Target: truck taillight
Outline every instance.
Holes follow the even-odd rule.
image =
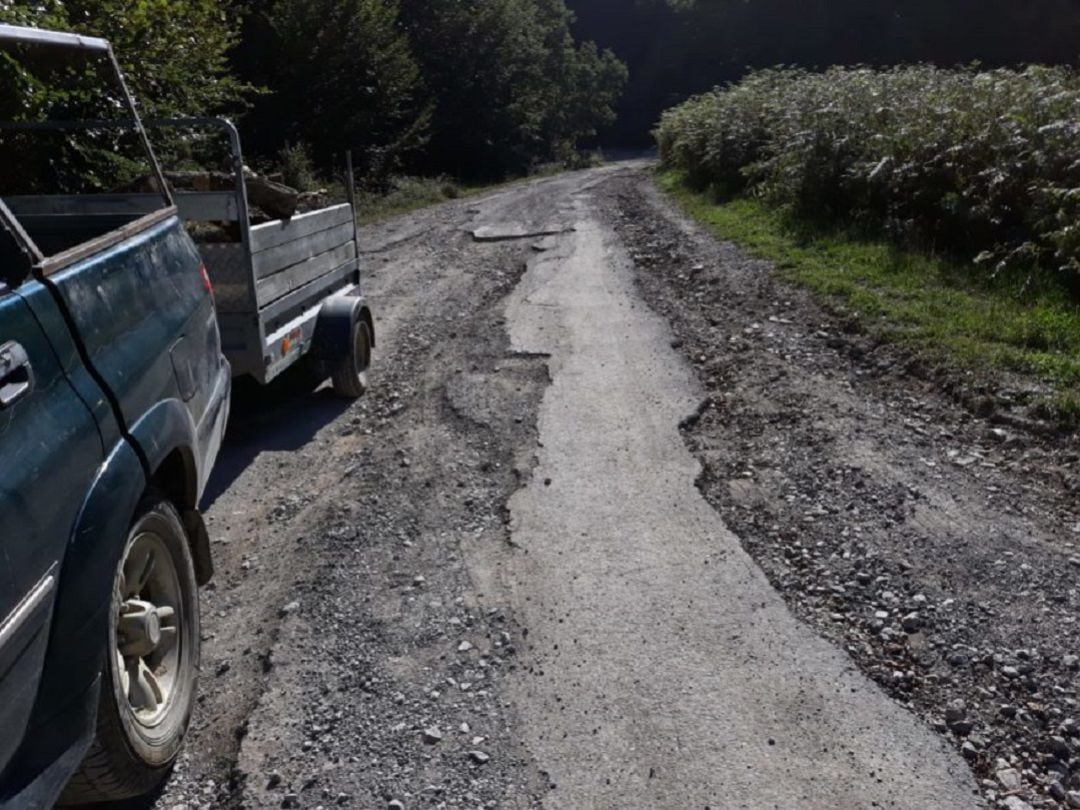
[[[213,286],[207,270],[205,264],[200,264],[200,273],[206,290],[213,296]]]

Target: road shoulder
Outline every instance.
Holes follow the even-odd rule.
[[[853,332],[803,291],[778,279],[771,266],[711,237],[672,209],[644,174],[607,184],[602,208],[630,251],[643,298],[673,326],[673,344],[693,367],[704,391],[700,409],[683,427],[684,439],[704,468],[697,484],[797,615],[849,652],[865,673],[945,736],[970,761],[988,799],[1064,807],[1066,792],[1080,789],[1073,762],[1076,746],[1080,519],[1077,509],[1077,449],[977,419],[929,380],[898,365],[890,349]]]

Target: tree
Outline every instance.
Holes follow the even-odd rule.
[[[570,160],[583,140],[595,136],[599,128],[614,123],[616,116],[615,108],[628,78],[626,66],[610,51],[602,51],[591,41],[579,46],[575,44],[571,31],[573,15],[562,0],[535,0],[541,37],[543,37],[546,60],[543,71],[543,97],[545,141],[551,156],[563,161]]]
[[[107,38],[112,45],[144,118],[204,115],[228,108],[237,109],[250,88],[232,76],[226,54],[236,39],[235,24],[216,0],[49,0],[33,3],[7,3],[0,7],[0,21],[78,32]],[[113,190],[148,172],[141,145],[132,130],[85,130],[11,134],[5,140],[7,170],[3,187],[29,191]],[[103,59],[92,59],[84,65],[41,62],[10,54],[0,63],[0,102],[6,118],[37,120],[44,118],[81,119],[106,118],[121,115],[124,107],[109,64]],[[189,151],[182,138],[158,131],[152,135],[160,154]]]
[[[395,168],[403,155],[421,146],[429,114],[419,96],[420,73],[405,33],[398,24],[398,5],[392,0],[277,0],[261,8],[250,8],[245,16],[245,43],[236,56],[236,63],[247,78],[267,84],[270,93],[259,100],[243,127],[250,145],[268,155],[288,142],[310,144],[318,164],[326,170],[348,149],[355,150],[360,170],[377,175]]]
[[[432,106],[431,139],[421,169],[448,170],[461,177],[476,179],[497,178],[527,169],[532,163],[565,157],[580,141],[613,116],[613,104],[625,81],[625,71],[615,57],[592,47],[576,47],[569,26],[572,17],[562,0],[402,0],[402,19],[422,68],[427,98]]]
[[[0,22],[68,30],[106,38],[111,42],[139,103],[147,116],[203,115],[225,108],[237,108],[251,88],[234,79],[229,70],[227,55],[237,38],[236,24],[216,0],[48,0],[34,3],[6,3],[0,6]]]
[[[617,119],[617,106],[628,78],[628,68],[610,51],[602,51],[592,42],[586,42],[577,49],[567,53],[563,83],[558,96],[553,100],[549,125],[554,155],[566,161],[584,140],[594,138],[602,128],[611,126]]]
[[[5,24],[40,27],[56,29],[68,24],[63,4],[58,0],[46,0],[37,3],[13,2],[6,0],[0,0],[0,22]]]

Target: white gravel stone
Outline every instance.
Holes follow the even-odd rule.
[[[1022,785],[1022,778],[1020,772],[1013,768],[1006,768],[996,772],[996,777],[998,781],[1005,790],[1012,791],[1019,790]]]
[[[423,738],[426,743],[430,744],[434,744],[439,742],[443,739],[443,735],[441,731],[438,727],[432,726],[433,727],[426,728],[423,733]]]

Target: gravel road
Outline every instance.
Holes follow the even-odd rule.
[[[149,806],[171,810],[203,808],[869,808],[1080,807],[1078,696],[1080,525],[1077,439],[1019,429],[1028,422],[1005,414],[977,419],[954,381],[936,378],[862,337],[844,313],[825,311],[756,262],[698,232],[656,194],[642,165],[625,164],[534,181],[397,219],[365,230],[364,254],[379,340],[371,395],[351,406],[288,385],[238,394],[225,451],[207,497],[218,575],[204,595],[204,656],[200,703],[191,737],[170,784]]]

